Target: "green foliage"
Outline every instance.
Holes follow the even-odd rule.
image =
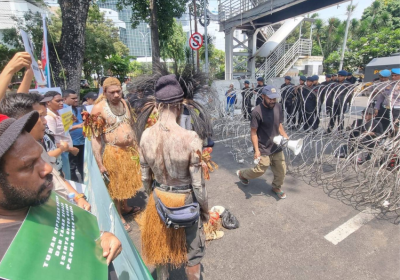
[[[180,18],[185,11],[188,0],[155,0],[156,7],[160,42],[169,40],[168,39],[173,33],[174,18]],[[125,9],[130,7],[132,10],[132,18],[131,16],[132,27],[137,27],[140,22],[144,21],[149,23],[150,17],[150,0],[118,0],[118,7],[121,9]]]
[[[146,63],[147,62],[142,62],[142,63],[135,60],[131,62],[130,61],[129,70],[130,70],[128,75],[131,76],[135,77],[146,74],[151,74],[152,69],[151,68],[151,64],[150,62]]]
[[[105,69],[109,72],[110,75],[114,76],[118,76],[118,78],[122,81],[129,71],[130,69],[130,62],[128,57],[124,58],[120,56],[115,54],[116,55],[113,55],[107,59],[104,65]]]
[[[214,48],[212,55],[209,59],[209,66],[210,74],[212,78],[220,79],[224,79],[225,77],[225,52]]]
[[[83,64],[83,70],[85,78],[91,81],[91,74],[95,73],[99,74],[107,62],[107,58],[117,54],[120,57],[125,57],[129,55],[129,49],[120,41],[119,37],[118,28],[114,26],[112,21],[105,19],[104,13],[102,13],[97,5],[92,5],[89,10],[86,24],[85,41],[85,52]],[[30,11],[23,15],[24,20],[17,18],[13,18],[17,25],[17,28],[8,29],[4,30],[4,42],[9,45],[13,46],[18,51],[24,50],[23,44],[20,36],[17,30],[22,29],[26,31],[32,37],[36,55],[40,57],[43,36],[42,17],[40,13],[33,13]],[[48,29],[49,33],[48,40],[51,47],[60,42],[62,22],[60,9],[58,9],[55,14],[51,16],[48,22]],[[0,63],[0,70],[2,68]]]
[[[15,54],[18,50],[14,49],[10,49],[4,45],[0,43],[0,73],[3,69]]]
[[[173,18],[172,32],[171,36],[170,36],[165,40],[160,41],[160,50],[161,56],[165,61],[168,57],[172,59],[176,62],[183,62],[185,59],[185,47],[187,39],[182,27],[181,23],[179,23]]]
[[[379,0],[372,3],[370,7],[366,8],[363,13],[361,20],[353,19],[350,22],[347,46],[344,61],[344,69],[350,70],[354,71],[370,62],[373,58],[386,56],[399,51],[400,43],[399,32],[400,34],[400,1],[392,0]],[[340,63],[340,49],[343,43],[346,25],[346,21],[340,21],[339,19],[332,17],[325,22],[321,19],[316,19],[313,26],[313,44],[312,55],[320,55],[324,56],[324,68],[326,73],[337,71]],[[354,10],[356,7],[348,5],[348,10]]]

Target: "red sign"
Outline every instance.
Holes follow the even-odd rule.
[[[192,34],[189,40],[189,45],[191,49],[195,50],[199,50],[203,44],[203,38],[201,34],[197,32]]]

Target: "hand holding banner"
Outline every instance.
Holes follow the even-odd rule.
[[[36,81],[38,85],[46,85],[47,81],[42,70],[41,68],[40,70],[38,63],[37,64],[38,59],[37,58],[34,54],[34,49],[33,44],[28,35],[25,31],[21,30],[20,31],[20,32],[24,45],[26,52],[28,52],[31,56],[32,61],[32,65],[31,65],[34,75]]]

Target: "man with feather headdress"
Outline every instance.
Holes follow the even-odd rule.
[[[203,142],[211,133],[211,127],[207,114],[202,106],[190,99],[183,99],[194,92],[182,78],[180,78],[181,86],[175,75],[166,75],[159,78],[156,83],[154,97],[149,98],[138,117],[137,126],[140,145],[140,160],[143,185],[149,194],[149,202],[140,221],[142,245],[142,254],[146,264],[157,266],[157,279],[168,279],[168,266],[176,267],[186,265],[186,275],[189,280],[200,279],[200,264],[205,252],[205,236],[203,226],[209,220],[207,191],[204,183],[202,154]],[[156,198],[168,207],[180,207],[198,201],[200,208],[200,217],[191,227],[168,228],[160,217],[156,209]],[[194,131],[187,130],[178,125],[185,104],[192,118]],[[158,121],[144,131],[149,116],[153,111],[154,107],[158,107]]]

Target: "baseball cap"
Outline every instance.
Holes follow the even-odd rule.
[[[318,75],[314,75],[312,76],[313,80],[314,81],[318,81],[319,80],[319,76]]]
[[[340,72],[339,70],[337,74],[340,76],[347,76],[348,75],[347,71],[343,70],[340,70]]]
[[[326,76],[325,74],[326,78],[331,78],[333,76],[330,74],[326,74]]]
[[[245,84],[249,84],[251,83],[247,80],[245,80],[244,82]]]
[[[91,99],[96,100],[98,97],[98,93],[94,92],[90,92],[86,94],[83,99],[88,100],[86,99]]]
[[[37,111],[33,111],[16,120],[17,119],[10,118],[5,115],[0,114],[0,158],[2,158],[5,153],[9,150],[23,131],[30,132],[37,122],[39,118],[39,114]]]
[[[347,76],[351,76],[352,74],[352,72],[347,72]]]
[[[394,74],[400,75],[400,68],[394,68],[390,71]]]
[[[306,80],[309,81],[314,81],[313,77],[309,76],[311,77],[307,77]]]
[[[380,76],[385,77],[387,78],[391,76],[391,71],[387,69],[383,69],[385,70],[381,70],[379,73]]]
[[[305,81],[308,79],[304,76],[300,76],[300,80]]]
[[[261,77],[259,77],[258,76],[257,81],[263,81],[265,80]]]
[[[265,95],[270,98],[272,99],[279,98],[281,97],[279,93],[277,91],[275,87],[268,85],[266,86],[264,86],[261,92],[261,94]]]
[[[289,76],[285,76],[284,79],[287,80],[291,81],[291,77]]]

